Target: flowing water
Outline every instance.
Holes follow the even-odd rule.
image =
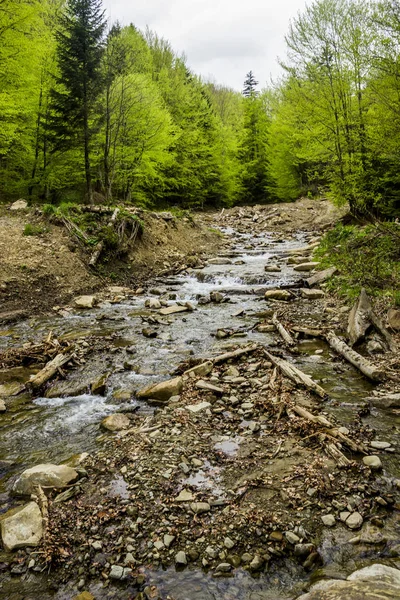
[[[0,349],[42,339],[52,330],[56,337],[83,340],[90,335],[100,336],[108,343],[108,352],[90,355],[81,372],[70,373],[71,382],[89,381],[105,372],[114,372],[109,380],[106,397],[94,396],[82,391],[77,395],[60,398],[38,398],[33,401],[26,395],[19,396],[1,417],[0,426],[0,511],[6,510],[10,503],[9,490],[16,475],[26,468],[42,462],[61,462],[78,453],[94,451],[101,443],[100,420],[106,415],[119,410],[149,412],[152,408],[135,400],[119,401],[115,398],[117,390],[133,391],[164,378],[182,361],[192,357],[207,356],[224,348],[227,340],[217,340],[212,334],[223,328],[238,330],[238,334],[230,342],[273,342],[272,335],[251,330],[264,311],[263,293],[267,288],[293,285],[301,276],[284,260],[289,250],[305,247],[309,235],[299,232],[287,240],[279,240],[272,234],[256,235],[238,233],[230,229],[223,232],[234,239],[232,249],[221,257],[221,264],[210,264],[203,269],[192,269],[188,274],[155,282],[153,286],[177,299],[197,304],[199,298],[217,290],[229,296],[230,303],[199,305],[195,311],[180,314],[172,318],[172,324],[157,326],[158,337],[150,340],[142,335],[143,318],[155,314],[144,307],[145,297],[135,296],[118,304],[105,302],[96,309],[51,317],[27,320],[0,332]],[[173,569],[151,573],[152,580],[164,594],[169,594],[176,600],[240,599],[245,600],[275,600],[294,598],[294,590],[300,591],[306,575],[296,564],[286,560],[282,565],[276,564],[269,573],[256,579],[239,569],[232,578],[215,578],[198,570],[187,569],[178,573]],[[365,396],[370,395],[373,387],[350,366],[342,365],[339,374],[328,348],[322,342],[313,340],[299,343],[300,354],[294,361],[302,369],[323,383],[331,398],[325,410],[334,412],[344,425],[352,421]],[[400,426],[400,416],[374,413],[367,420],[379,433],[378,437],[395,443]],[[340,542],[332,533],[320,544],[327,564],[335,563]],[[31,373],[26,369],[14,369],[0,376],[0,384],[26,381]],[[47,597],[44,591],[34,592],[35,583],[28,580],[18,588],[15,581],[8,590],[25,590],[26,598]],[[236,452],[241,440],[237,438],[220,442],[220,450],[228,454]],[[96,598],[129,598],[121,590],[117,595],[97,589]],[[282,267],[280,273],[266,273],[263,266],[272,259]],[[388,467],[393,475],[400,472],[397,453],[391,455]],[[61,600],[74,596],[67,590],[59,590],[55,597]],[[200,484],[207,485],[207,464]],[[117,480],[116,487],[123,492],[123,482]],[[243,309],[242,316],[233,316]],[[314,350],[323,350],[317,356]]]

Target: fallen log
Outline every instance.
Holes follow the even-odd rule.
[[[264,353],[272,363],[280,369],[282,373],[297,384],[303,386],[316,394],[322,398],[326,398],[327,394],[325,390],[315,382],[313,380],[310,376],[304,373],[293,365],[286,361],[273,355],[264,348]]]
[[[347,467],[351,465],[351,461],[347,458],[333,442],[329,443],[326,442],[326,437],[322,433],[319,437],[321,443],[326,453],[336,462],[339,467]]]
[[[52,360],[47,363],[45,367],[36,374],[32,376],[27,385],[33,388],[39,388],[50,379],[58,372],[58,369],[67,363],[73,358],[74,354],[70,353],[66,354],[60,353]]]
[[[323,331],[318,329],[314,329],[305,327],[297,326],[293,326],[291,329],[293,332],[302,334],[309,337],[318,338],[324,338],[325,336]]]
[[[237,349],[237,350],[220,355],[214,358],[210,358],[209,360],[213,360],[214,364],[219,364],[225,362],[230,359],[232,358],[236,358],[245,354],[253,352],[257,350],[258,346],[255,346],[251,345],[253,346],[248,346],[244,348]]]
[[[384,379],[384,375],[379,368],[351,348],[342,340],[336,336],[333,332],[329,332],[326,336],[326,340],[334,351],[343,357],[365,375],[365,376],[373,381],[379,382]]]
[[[311,277],[303,280],[304,287],[313,287],[313,286],[324,282],[333,276],[337,271],[337,267],[331,267],[317,273]]]
[[[392,394],[388,394],[381,396],[373,396],[364,398],[365,401],[367,401],[375,407],[380,408],[386,409],[391,408],[400,408],[400,393],[394,393]]]
[[[296,345],[296,342],[285,328],[280,322],[277,317],[277,313],[274,313],[272,317],[272,322],[275,327],[279,333],[283,340],[287,346],[292,347]]]

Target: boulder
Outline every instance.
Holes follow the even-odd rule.
[[[220,303],[223,301],[224,297],[224,296],[221,292],[215,291],[214,291],[210,293],[210,299],[211,301],[216,303]]]
[[[52,398],[73,397],[83,394],[88,391],[89,387],[89,382],[82,381],[82,379],[78,380],[70,381],[60,381],[56,383],[46,390],[45,396],[48,398]]]
[[[22,507],[8,511],[1,519],[1,534],[4,547],[6,551],[10,551],[29,546],[38,546],[43,534],[42,515],[38,505],[34,501],[30,503]]]
[[[292,294],[288,291],[286,290],[274,289],[272,290],[267,290],[265,293],[265,298],[268,299],[273,299],[286,301],[292,298]]]
[[[267,272],[273,273],[276,272],[280,272],[281,270],[280,266],[276,264],[271,264],[273,265],[267,265],[264,267],[264,271]]]
[[[173,396],[179,395],[182,391],[183,385],[182,377],[177,377],[160,383],[151,385],[141,390],[137,393],[137,397],[141,399],[152,399],[165,402],[169,400]]]
[[[23,199],[20,199],[16,201],[10,206],[10,210],[23,210],[27,208],[28,206],[28,205],[27,201]]]
[[[88,309],[94,308],[94,305],[95,307],[97,301],[95,296],[93,295],[83,295],[74,299],[74,301],[75,307],[79,308]]]
[[[391,308],[388,312],[387,316],[389,327],[396,331],[400,331],[400,309]]]
[[[110,415],[102,420],[101,425],[102,428],[112,432],[121,431],[130,428],[130,420],[128,416],[124,414],[120,413],[116,413],[111,415]]]
[[[308,593],[299,597],[298,600],[366,600],[393,600],[400,596],[400,570],[380,564],[375,564],[355,572],[348,577],[346,581],[340,580],[326,580],[316,583]]]
[[[94,395],[99,395],[103,396],[105,393],[107,381],[110,375],[110,373],[105,373],[91,383],[91,393]]]
[[[24,471],[16,481],[13,487],[13,492],[18,495],[29,495],[35,492],[35,486],[40,485],[49,488],[64,488],[78,479],[78,473],[72,468],[65,465],[41,464]]]

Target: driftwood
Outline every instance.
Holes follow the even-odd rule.
[[[311,277],[303,280],[304,285],[307,287],[313,287],[313,286],[324,282],[333,276],[337,271],[337,267],[331,267],[327,269],[319,272]]]
[[[285,328],[280,322],[277,317],[276,313],[273,314],[272,321],[273,325],[274,325],[287,346],[292,347],[296,345],[296,342]]]
[[[362,453],[366,454],[366,448],[362,445],[356,443],[343,433],[330,422],[327,418],[322,415],[314,415],[304,408],[300,406],[296,405],[292,407],[293,411],[303,418],[312,422],[320,425],[327,428],[324,432],[328,434],[331,437],[335,438],[339,441],[347,446],[351,450],[355,452]]]
[[[348,331],[347,329],[350,345],[353,346],[364,339],[366,334],[371,327],[373,327],[380,333],[388,347],[393,352],[397,350],[396,346],[390,333],[376,314],[373,309],[372,304],[364,288],[363,288],[360,293],[359,297],[352,308],[349,316]]]
[[[324,338],[324,332],[321,330],[298,326],[293,326],[291,329],[293,332],[305,335],[306,336],[316,338]]]
[[[364,339],[365,335],[371,324],[369,315],[372,309],[372,306],[369,298],[364,288],[362,289],[358,298],[350,311],[347,332],[350,344],[352,346]]]
[[[48,500],[41,486],[37,485],[35,488],[35,495],[32,497],[36,500],[42,515],[43,539],[45,540],[47,534],[49,523],[49,519]]]
[[[311,377],[304,373],[293,365],[286,361],[273,355],[264,349],[265,354],[271,362],[281,370],[283,374],[293,381],[298,385],[301,385],[317,394],[319,397],[323,398],[327,397],[326,391],[314,381]]]
[[[333,350],[343,357],[365,375],[365,376],[373,381],[379,382],[383,380],[384,376],[380,369],[364,357],[349,347],[346,343],[336,336],[333,332],[329,332],[326,336],[327,341]]]
[[[73,353],[64,354],[60,352],[54,359],[47,363],[43,369],[36,374],[32,376],[30,380],[27,385],[33,388],[39,388],[56,374],[61,367],[72,359],[74,355]]]
[[[326,435],[320,434],[319,439],[323,446],[326,453],[336,462],[339,467],[347,467],[352,463],[341,451],[337,446],[337,445],[332,442],[326,443]]]
[[[210,358],[209,360],[213,360],[214,364],[219,364],[225,362],[230,359],[232,358],[236,358],[245,354],[253,352],[259,347],[257,346],[251,345],[253,346],[248,346],[244,348],[241,348],[237,350],[220,355],[214,358]]]
[[[100,241],[97,245],[91,257],[89,262],[89,266],[94,267],[98,261],[99,258],[104,248],[104,241]],[[119,208],[116,208],[113,212],[112,216],[108,223],[108,227],[113,227],[115,223],[120,210]]]

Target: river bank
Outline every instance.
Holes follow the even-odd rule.
[[[59,463],[80,452],[90,453],[68,462],[75,474],[61,499],[50,491],[48,522],[40,548],[1,555],[3,597],[36,597],[73,598],[84,591],[96,598],[252,599],[294,599],[316,579],[347,576],[352,570],[379,560],[399,567],[398,490],[399,486],[398,413],[379,407],[379,397],[397,390],[393,378],[375,385],[334,354],[324,340],[295,329],[345,330],[351,306],[337,303],[322,291],[312,299],[300,292],[304,271],[295,270],[299,264],[310,262],[321,232],[336,219],[329,206],[305,201],[292,206],[238,209],[203,217],[206,227],[220,227],[225,236],[214,258],[180,273],[155,280],[143,293],[115,286],[101,291],[92,308],[62,307],[53,318],[18,323],[1,339],[4,346],[42,340],[51,328],[55,340],[71,339],[82,363],[66,370],[64,381],[49,383],[32,405],[31,396],[6,398],[7,411],[3,416],[1,455],[5,460],[4,508],[16,502],[7,495],[24,468],[43,462]],[[324,399],[287,378],[272,360],[285,360],[313,378],[324,391]],[[271,319],[275,316],[296,342],[286,346]],[[139,391],[173,376],[169,392]],[[371,356],[378,365],[399,360],[392,351]],[[93,392],[93,384],[105,375],[104,389]],[[289,293],[289,299],[269,294],[273,290]],[[115,433],[103,432],[114,421]],[[364,461],[371,454],[379,460]]]

